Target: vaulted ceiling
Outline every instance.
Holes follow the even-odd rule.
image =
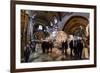
[[[71,16],[73,17],[69,18],[68,22],[67,20],[63,28],[63,32],[64,31],[69,34],[74,34],[74,32],[80,30],[82,26],[82,28],[85,32],[86,28],[86,27],[89,23],[88,19],[84,18],[86,17],[78,16]]]

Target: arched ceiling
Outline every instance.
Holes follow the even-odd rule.
[[[86,31],[86,26],[87,26],[89,22],[88,19],[84,18],[86,17],[78,16],[73,16],[70,18],[69,19],[65,24],[63,28],[63,32],[64,31],[69,34],[73,34],[76,30],[80,28],[81,25],[84,31],[85,29]]]

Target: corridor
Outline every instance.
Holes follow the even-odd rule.
[[[21,10],[21,62],[40,62],[57,61],[61,61],[78,60],[84,60],[89,59],[90,51],[90,47],[89,49],[90,44],[89,41],[90,37],[89,28],[89,13],[71,12],[61,12],[43,11],[25,10]]]

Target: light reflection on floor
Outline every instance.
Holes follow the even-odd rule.
[[[39,49],[35,52],[33,52],[30,54],[29,61],[30,62],[44,62],[57,61],[62,61],[75,60],[83,60],[88,59],[90,58],[86,58],[82,57],[84,58],[80,59],[79,58],[74,56],[74,52],[72,56],[70,56],[70,51],[68,48],[67,53],[68,54],[63,54],[61,50],[57,48],[52,48],[52,54],[51,52],[47,53],[42,53],[42,49],[41,48],[37,48]],[[49,51],[50,51],[50,50],[49,49]],[[84,51],[83,50],[83,52],[84,52]],[[86,51],[85,50],[85,52],[86,52]]]

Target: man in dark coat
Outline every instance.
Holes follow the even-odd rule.
[[[62,43],[60,44],[62,44],[61,48],[62,52],[62,54],[64,54],[65,44],[65,42],[63,40]]]
[[[28,62],[30,54],[30,48],[28,44],[25,48],[24,53],[25,62]]]
[[[52,53],[53,43],[52,41],[49,41],[49,46],[51,54]]]
[[[72,57],[72,51],[74,48],[74,43],[73,42],[75,41],[71,40],[69,44],[70,49],[71,49],[70,53],[71,55],[70,56]]]
[[[48,53],[49,51],[49,42],[47,41],[43,41],[42,43],[42,47],[43,53]]]
[[[42,43],[42,49],[43,53],[45,53],[46,43],[44,40]]]
[[[78,52],[78,56],[80,60],[82,55],[83,45],[82,40],[78,40],[78,47],[77,45]]]
[[[78,52],[79,54],[78,50],[78,47],[79,43],[78,45],[78,40],[75,40],[74,43],[74,47],[73,45],[74,50],[75,58],[78,59]]]
[[[68,45],[68,41],[66,40],[64,44],[66,45],[64,45],[65,47],[65,54],[67,54]]]
[[[49,51],[49,45],[50,45],[48,41],[46,41],[45,46],[46,52],[48,55]]]

